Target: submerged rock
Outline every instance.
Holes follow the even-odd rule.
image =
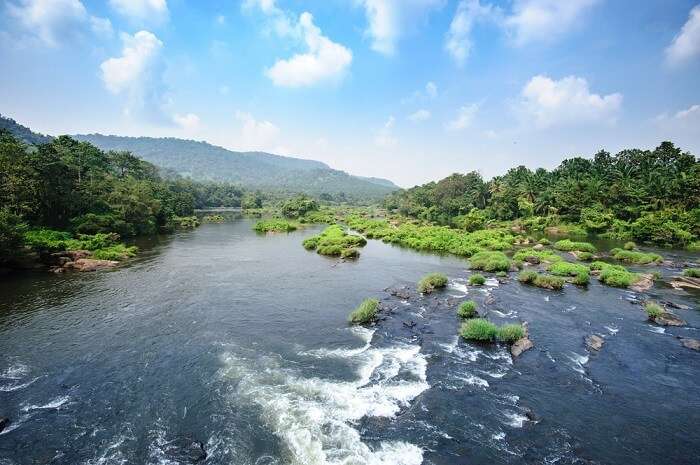
[[[72,263],[72,268],[78,271],[85,272],[95,271],[115,267],[120,263],[116,261],[106,260],[102,260],[85,258],[81,258]]]
[[[652,319],[657,324],[661,326],[682,326],[686,325],[686,322],[677,316],[669,312],[665,312],[660,315]]]
[[[685,338],[681,337],[680,340],[681,344],[685,347],[696,351],[700,351],[700,340],[689,338]]]
[[[654,282],[654,276],[651,274],[642,274],[640,280],[630,286],[630,289],[637,292],[643,292],[649,290],[653,286]]]
[[[601,349],[605,342],[603,338],[597,335],[593,334],[585,338],[585,342],[588,349],[598,351]]]
[[[495,303],[496,301],[495,297],[492,294],[488,294],[484,302],[485,305],[491,305]]]
[[[0,432],[2,432],[10,423],[10,419],[6,417],[0,417]]]

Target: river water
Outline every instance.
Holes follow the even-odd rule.
[[[568,285],[562,292],[547,291],[492,279],[482,289],[465,286],[469,274],[466,260],[422,254],[370,240],[358,261],[340,262],[304,250],[300,242],[320,228],[266,236],[254,234],[251,220],[240,219],[224,224],[212,224],[141,244],[143,253],[123,267],[105,272],[56,275],[35,273],[6,278],[0,285],[0,414],[12,421],[0,435],[0,464],[308,464],[381,465],[533,463],[700,464],[700,354],[681,346],[676,336],[700,337],[699,297],[659,283],[645,295],[603,287],[594,280],[587,290]],[[505,347],[470,344],[457,339],[456,305],[466,298],[474,299],[493,322],[528,321],[535,348],[513,361]],[[649,297],[689,307],[673,310],[690,324],[682,328],[660,328],[647,323],[637,299]],[[382,300],[384,318],[373,328],[350,328],[345,321],[350,310],[370,295]],[[442,271],[451,278],[448,289],[423,298],[411,291],[422,274]],[[583,338],[592,333],[603,335],[606,344],[599,353],[588,353]],[[396,298],[384,289],[405,287],[408,294]],[[659,268],[666,278],[679,271]]]

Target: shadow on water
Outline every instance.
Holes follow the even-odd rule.
[[[466,260],[418,253],[370,240],[357,261],[343,263],[302,249],[302,239],[322,229],[313,227],[288,234],[255,235],[250,219],[234,219],[224,224],[205,224],[196,230],[140,242],[141,255],[123,267],[99,273],[18,276],[0,284],[0,414],[12,421],[0,435],[0,464],[203,463],[228,464],[346,463],[383,465],[528,463],[691,464],[700,461],[700,395],[698,354],[681,346],[676,336],[700,337],[699,297],[658,283],[646,296],[593,283],[586,289],[569,286],[559,293],[521,286],[512,277],[480,288],[467,286]],[[457,338],[456,306],[467,297],[476,300],[482,313],[497,323],[528,321],[535,348],[514,361],[504,346],[469,344]],[[639,302],[645,297],[674,302],[688,327],[661,328],[648,324]],[[373,328],[348,328],[347,313],[369,295],[381,298],[384,317]],[[451,279],[447,290],[421,297],[412,290],[423,273],[443,270]],[[583,337],[596,333],[606,340],[601,352],[588,352]],[[404,287],[398,298],[384,289]],[[660,270],[666,278],[679,272],[670,268]]]

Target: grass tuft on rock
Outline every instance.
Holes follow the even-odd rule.
[[[591,243],[585,242],[580,242],[572,241],[568,239],[557,241],[554,245],[554,249],[565,251],[573,251],[594,253],[598,250]]]
[[[476,310],[476,303],[472,300],[467,300],[469,301],[462,302],[458,308],[457,313],[460,318],[467,319],[473,318],[479,315]]]
[[[628,241],[623,245],[623,249],[626,250],[630,251],[636,249],[637,247],[636,243],[632,241]]]
[[[590,278],[589,275],[590,271],[587,266],[580,264],[561,261],[553,264],[547,269],[550,273],[556,276],[573,277],[572,283],[579,285],[584,285],[588,284]]]
[[[637,282],[642,278],[639,274],[628,271],[625,267],[618,265],[614,265],[600,261],[595,261],[588,266],[593,271],[600,271],[599,278],[602,283],[609,286],[623,288],[628,287]]]
[[[340,225],[331,225],[318,235],[305,239],[302,244],[305,249],[310,250],[316,250],[320,255],[335,256],[343,258],[357,258],[359,255],[357,248],[366,245],[366,239],[358,235],[348,234]]]
[[[624,250],[619,248],[611,249],[611,255],[617,260],[623,261],[631,263],[645,265],[643,264],[658,263],[664,259],[662,256],[654,253],[646,253],[630,250]]]
[[[376,319],[380,302],[374,298],[367,298],[349,315],[349,322],[355,324],[365,324],[370,323]]]
[[[526,248],[518,251],[514,254],[513,259],[517,261],[522,261],[535,264],[538,264],[542,262],[547,262],[552,263],[562,261],[562,257],[550,250],[536,250],[532,248]]]
[[[418,284],[418,291],[426,294],[430,293],[434,290],[439,288],[443,288],[447,285],[448,279],[444,274],[440,273],[430,273],[421,279]]]
[[[653,321],[656,318],[662,316],[665,312],[663,308],[657,303],[651,301],[647,301],[644,305],[644,309],[648,317],[648,319]]]
[[[525,330],[521,324],[507,324],[498,328],[496,332],[496,337],[499,341],[507,343],[512,344],[525,336]]]
[[[533,285],[541,288],[553,290],[558,290],[563,288],[565,281],[563,278],[539,273],[533,270],[525,270],[518,274],[518,279],[521,283]]]
[[[700,278],[700,268],[689,268],[685,270],[684,269],[683,275],[687,277],[698,278]]]
[[[497,251],[484,251],[474,254],[469,260],[471,269],[482,270],[487,272],[508,271],[511,266],[511,261],[503,252]]]
[[[492,341],[495,337],[498,329],[496,325],[483,318],[478,318],[474,319],[471,319],[461,325],[460,334],[464,339],[478,341]]]
[[[263,233],[272,232],[289,232],[293,231],[297,229],[297,225],[295,223],[282,219],[268,219],[259,221],[255,224],[254,229],[257,232]]]
[[[473,274],[469,277],[468,281],[470,285],[482,285],[486,282],[486,278],[482,275],[477,273]]]

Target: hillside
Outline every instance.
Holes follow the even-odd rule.
[[[33,132],[32,130],[18,123],[14,120],[0,115],[0,130],[4,129],[13,134],[13,135],[27,144],[36,145],[46,143],[51,141],[52,137]]]
[[[350,175],[342,171],[336,170],[321,162],[282,156],[261,152],[235,152],[203,142],[173,138],[125,137],[97,134],[75,135],[76,139],[90,142],[104,150],[126,150],[152,163],[196,180],[224,181],[237,183],[247,188],[286,192],[301,192],[313,195],[327,194],[359,200],[379,199],[388,193],[399,188],[390,181],[376,178],[364,178]]]

